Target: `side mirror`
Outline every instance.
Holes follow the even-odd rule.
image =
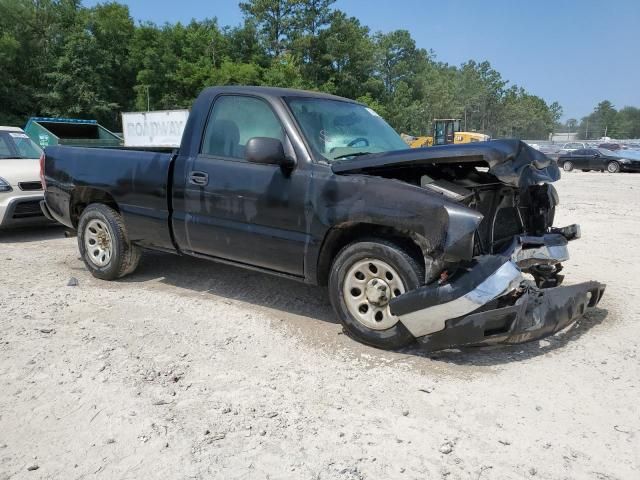
[[[597,158],[601,156],[600,153],[595,153],[594,156],[595,157]]]
[[[283,145],[281,141],[277,139],[265,137],[254,137],[248,140],[245,149],[245,159],[251,163],[278,165],[284,169],[293,169],[295,165],[295,160],[289,157],[285,154]]]

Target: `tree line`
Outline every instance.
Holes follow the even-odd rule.
[[[578,134],[578,138],[586,140],[598,139],[604,137],[608,137],[620,139],[636,139],[640,138],[640,108],[627,106],[617,111],[613,105],[609,100],[604,100],[597,105],[591,114],[584,117],[579,121],[572,118],[567,120],[563,126],[564,131]]]
[[[373,32],[354,17],[334,8],[334,0],[249,0],[239,3],[244,19],[239,26],[221,26],[216,19],[159,25],[150,22],[134,23],[127,6],[111,1],[86,9],[79,0],[0,0],[0,68],[4,75],[0,87],[0,124],[22,124],[32,115],[94,118],[113,130],[120,130],[120,112],[189,107],[200,91],[207,86],[233,84],[265,85],[318,90],[362,101],[384,116],[396,130],[416,135],[430,134],[432,118],[461,118],[465,129],[479,131],[498,137],[546,138],[559,122],[563,110],[557,102],[549,103],[519,86],[511,85],[487,62],[470,60],[457,67],[440,61],[432,50],[419,49],[408,31]]]

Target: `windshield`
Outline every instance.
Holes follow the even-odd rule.
[[[286,99],[289,106],[314,152],[330,162],[343,158],[353,158],[357,156],[373,153],[408,149],[407,145],[397,133],[375,112],[369,108],[359,104],[336,100],[317,98],[292,97]]]
[[[19,132],[0,132],[0,159],[39,159],[42,151],[25,133]]]

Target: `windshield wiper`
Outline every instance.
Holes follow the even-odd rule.
[[[340,155],[334,158],[333,160],[336,160],[349,157],[355,156],[359,156],[368,155],[372,154],[372,152],[353,152],[351,153]]]

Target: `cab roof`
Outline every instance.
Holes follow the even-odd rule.
[[[254,94],[269,97],[296,97],[319,98],[343,101],[345,102],[356,103],[354,100],[322,92],[287,88],[258,86],[233,86],[215,86],[207,88],[203,93],[208,93],[215,92],[215,95],[222,93],[237,93]]]

